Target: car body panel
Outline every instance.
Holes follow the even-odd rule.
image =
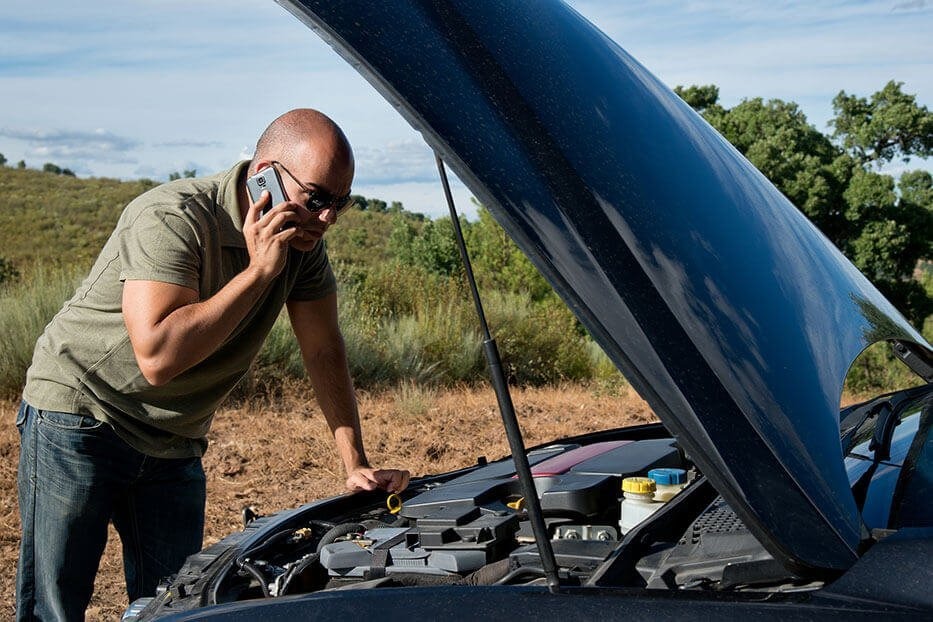
[[[851,567],[866,533],[848,486],[839,443],[838,405],[846,369],[866,346],[884,339],[929,345],[883,297],[777,189],[688,106],[615,43],[563,3],[526,1],[340,2],[280,0],[285,7],[319,33],[393,103],[470,188],[529,257],[768,550],[799,573],[819,575]]]
[[[381,620],[513,620],[533,613],[536,620],[682,620],[686,617],[743,621],[751,619],[780,621],[841,620],[913,620],[918,616],[918,609],[895,607],[856,598],[811,598],[804,596],[783,596],[762,601],[759,597],[743,599],[719,598],[710,592],[700,595],[658,591],[653,593],[642,590],[585,588],[569,589],[554,595],[544,587],[480,586],[468,589],[453,587],[337,591],[265,601],[259,609],[255,603],[235,603],[160,618],[166,622],[221,620],[227,622],[264,620],[268,621],[358,619],[365,612],[377,612]]]

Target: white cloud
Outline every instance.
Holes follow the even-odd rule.
[[[0,137],[26,142],[25,153],[29,156],[54,160],[58,163],[69,163],[81,160],[114,163],[132,163],[137,160],[130,154],[140,145],[138,140],[118,135],[103,129],[88,131],[60,130],[28,130],[13,128],[1,128]]]
[[[137,0],[85,3],[45,0],[40,12],[16,3],[0,4],[0,109],[7,128],[64,127],[80,135],[102,128],[135,144],[122,150],[116,143],[82,151],[78,143],[33,142],[0,134],[0,151],[11,161],[44,157],[60,165],[98,175],[131,178],[143,170],[169,173],[196,159],[199,174],[220,171],[251,152],[257,136],[276,115],[296,106],[313,106],[326,112],[343,127],[357,153],[358,183],[434,181],[436,174],[431,151],[392,107],[310,30],[274,3],[249,0]],[[737,3],[732,0],[574,0],[570,3],[668,85],[716,83],[720,88],[722,103],[732,106],[744,97],[781,98],[799,103],[812,123],[825,132],[833,95],[842,89],[865,97],[895,78],[924,105],[933,102],[933,51],[927,40],[933,29],[931,3],[904,0]]]
[[[405,140],[377,146],[363,145],[355,149],[356,175],[360,183],[369,184],[381,184],[397,182],[419,182],[437,180],[438,176],[433,152],[424,142],[416,140]]]

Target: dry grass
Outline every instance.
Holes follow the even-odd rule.
[[[259,403],[219,411],[210,435],[211,445],[204,459],[208,493],[205,546],[241,528],[240,511],[246,505],[255,505],[262,514],[299,505],[312,499],[341,493],[344,479],[324,422],[304,385],[297,384],[275,403]],[[493,393],[489,390],[433,391],[407,385],[379,395],[359,394],[359,402],[368,455],[373,464],[408,468],[416,475],[429,475],[473,464],[481,454],[493,460],[509,453]],[[623,389],[620,395],[610,396],[577,385],[557,388],[516,390],[512,396],[529,447],[562,436],[653,421],[651,410],[633,391]],[[19,527],[15,482],[19,443],[13,422],[17,404],[7,402],[0,407],[6,425],[0,427],[0,490],[5,501],[0,510],[0,620],[13,617],[15,563],[18,551]],[[127,604],[123,584],[122,563],[118,539],[113,529],[104,555],[88,615],[88,620],[117,620]]]

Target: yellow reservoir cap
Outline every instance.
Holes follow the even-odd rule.
[[[653,493],[656,491],[656,483],[653,479],[645,477],[629,477],[622,480],[622,488],[623,492],[626,492],[642,494]]]

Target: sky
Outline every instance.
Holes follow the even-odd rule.
[[[407,210],[438,216],[447,213],[432,153],[418,135],[368,83],[303,24],[272,0],[93,0],[39,0],[29,3],[0,3],[0,151],[12,165],[21,160],[36,169],[48,161],[85,176],[165,180],[170,173],[195,169],[199,175],[221,171],[251,154],[256,138],[270,121],[288,109],[307,106],[320,109],[341,125],[354,147],[358,170],[352,191],[389,202],[401,201]],[[867,98],[894,78],[923,105],[933,106],[933,0],[811,0],[807,1],[645,0],[573,0],[568,3],[669,86],[713,83],[720,88],[720,102],[728,108],[749,97],[795,101],[816,128],[828,133],[832,98],[841,90]],[[451,180],[459,211],[474,215],[469,190],[455,178]]]

